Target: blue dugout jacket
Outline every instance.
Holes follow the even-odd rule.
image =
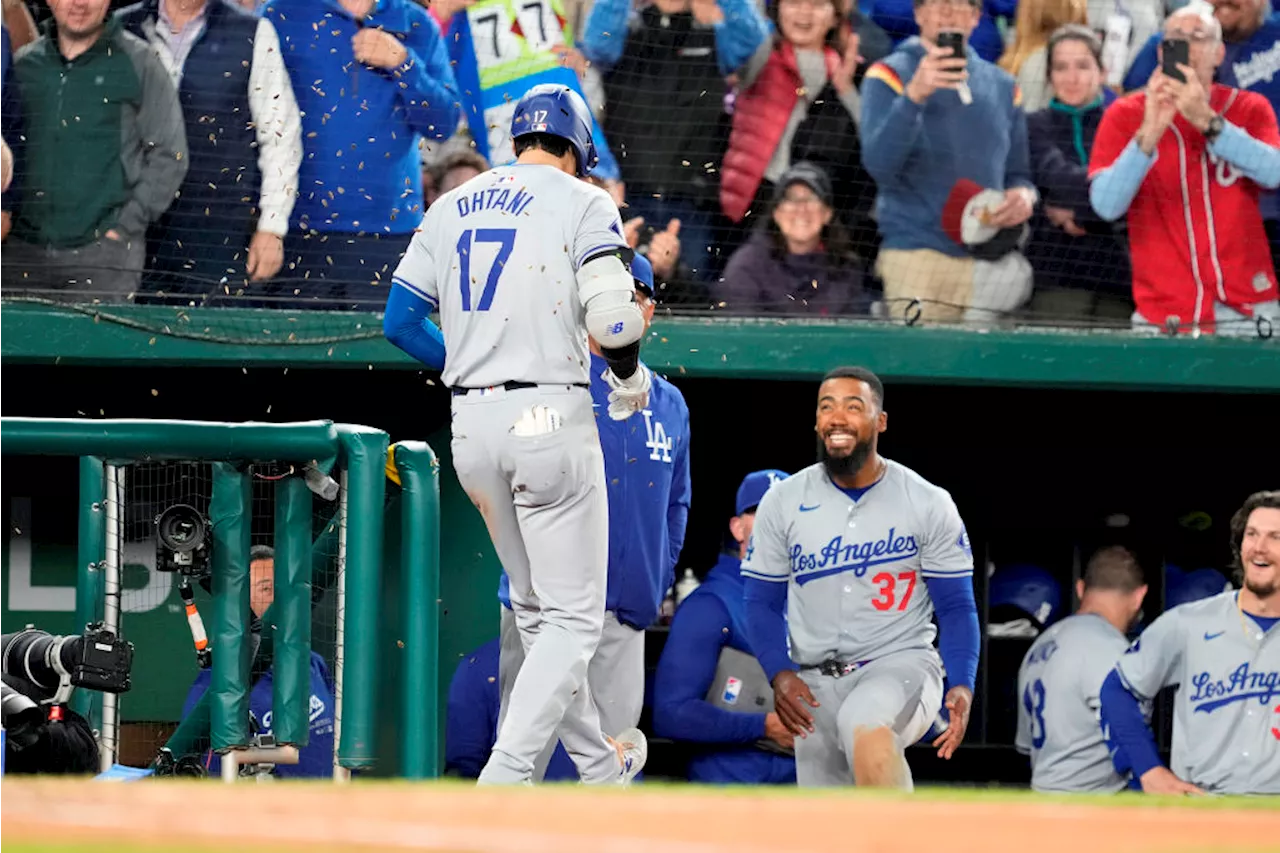
[[[334,704],[331,678],[324,659],[313,650],[310,658],[309,743],[300,749],[298,765],[276,765],[275,775],[282,778],[332,777],[333,771],[334,737]],[[273,673],[268,669],[252,687],[249,699],[250,711],[257,720],[263,733],[272,732],[272,711]],[[184,718],[191,712],[210,684],[211,670],[202,668],[197,675],[186,698],[182,712]],[[216,753],[207,759],[210,776],[217,776],[220,772],[220,758]]]
[[[481,646],[461,661],[451,681],[447,703],[445,757],[445,772],[467,778],[478,778],[496,742],[500,704],[499,666],[500,640],[496,638]],[[578,780],[577,770],[562,744],[558,743],[544,776],[544,781]]]
[[[680,390],[653,372],[649,407],[623,421],[614,421],[607,415],[609,387],[602,377],[608,366],[602,357],[592,354],[591,392],[604,459],[609,509],[609,553],[606,610],[615,612],[619,621],[640,631],[654,623],[667,590],[672,586],[675,564],[683,547],[691,495],[689,467],[689,413]],[[507,579],[503,574],[498,595],[504,606],[510,607]]]
[[[653,716],[654,734],[698,745],[699,751],[689,765],[689,778],[692,782],[731,784],[794,784],[796,780],[795,759],[752,747],[753,742],[764,737],[766,713],[739,713],[718,708],[704,700],[715,676],[719,656],[725,645],[752,655],[747,630],[742,578],[739,573],[740,561],[732,555],[723,555],[702,584],[682,602],[677,611],[655,676]]]

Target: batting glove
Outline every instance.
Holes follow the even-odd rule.
[[[651,379],[647,368],[639,366],[633,375],[626,380],[618,379],[611,370],[606,371],[604,378],[612,390],[608,397],[608,414],[614,420],[623,421],[647,406],[651,387]]]

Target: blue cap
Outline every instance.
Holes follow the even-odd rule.
[[[741,483],[737,492],[735,506],[735,515],[740,515],[757,507],[770,487],[781,480],[787,479],[790,475],[783,471],[776,469],[765,469],[748,474]]]
[[[631,272],[637,285],[648,292],[649,297],[655,293],[653,269],[650,262],[642,255],[638,253],[633,256],[631,263]]]

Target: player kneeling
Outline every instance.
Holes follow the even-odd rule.
[[[818,390],[816,428],[822,461],[773,486],[761,501],[742,568],[751,646],[773,684],[777,714],[794,734],[797,782],[800,786],[847,785],[913,788],[904,749],[924,737],[943,704],[944,669],[951,685],[944,700],[951,717],[947,731],[934,741],[941,757],[949,759],[964,738],[981,642],[972,584],[972,553],[963,522],[949,494],[911,470],[877,454],[878,436],[887,426],[882,383],[870,370],[843,367],[829,373]],[[941,654],[934,648],[936,610],[941,634]]]

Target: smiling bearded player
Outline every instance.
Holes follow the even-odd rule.
[[[1262,491],[1249,496],[1231,520],[1232,559],[1241,588],[1177,606],[1158,617],[1121,657],[1101,689],[1101,722],[1117,772],[1131,774],[1145,792],[1161,794],[1280,794],[1280,628],[1280,495],[1280,491]],[[1170,768],[1162,765],[1153,735],[1143,720],[1140,703],[1150,702],[1162,688],[1179,684],[1174,701],[1174,720]]]
[[[771,488],[760,504],[743,567],[749,639],[774,688],[776,712],[795,735],[797,782],[800,786],[847,785],[913,788],[904,750],[925,736],[943,704],[944,671],[950,686],[944,701],[951,717],[947,729],[932,742],[941,757],[949,759],[965,737],[981,642],[972,584],[972,554],[964,524],[949,494],[909,469],[877,454],[877,439],[887,426],[882,383],[869,369],[848,366],[828,372],[819,389],[816,427],[821,461]],[[935,646],[934,611],[940,627],[941,656]]]

